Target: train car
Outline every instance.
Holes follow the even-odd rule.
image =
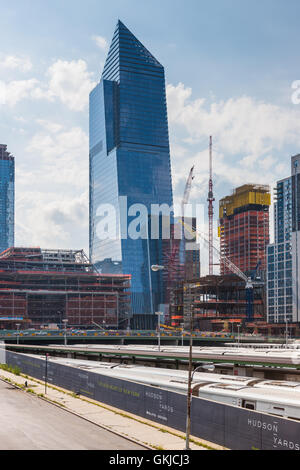
[[[300,383],[295,382],[263,380],[254,378],[207,373],[195,372],[192,387],[192,395],[217,402],[249,409],[296,420],[300,420]],[[99,374],[151,386],[160,389],[167,390],[186,395],[188,387],[188,372],[169,369],[162,369],[131,365],[122,365],[118,363],[108,363],[71,359],[51,358],[51,361]]]
[[[204,381],[200,381],[196,378],[192,384],[192,390],[193,396],[195,396],[217,402],[262,412],[291,419],[300,420],[300,394],[293,389],[272,389],[272,393],[270,393],[270,387],[263,387],[262,385],[258,388],[247,385],[241,381],[238,383],[222,383],[214,381],[214,374],[206,374],[211,376],[211,382]],[[185,395],[187,394],[188,384],[187,378],[155,374],[148,370],[148,374],[142,374],[135,370],[130,373],[125,369],[112,368],[98,373],[103,373],[109,376],[143,384],[162,389],[171,391]]]
[[[188,377],[188,370],[182,370],[159,368],[129,364],[128,365],[110,362],[95,362],[84,360],[72,359],[62,360],[70,366],[82,368],[93,369],[99,373],[103,370],[112,370],[112,376],[126,378],[130,379],[131,376],[138,377],[143,377],[151,375],[151,377],[157,376],[169,380],[176,380],[187,381]],[[279,390],[294,391],[300,395],[300,382],[275,380],[267,380],[254,377],[239,376],[219,374],[203,372],[195,372],[193,376],[193,382],[209,383],[213,382],[223,384],[228,384],[253,387],[256,388],[266,388],[270,390]],[[51,358],[51,360],[60,360],[57,358]]]
[[[272,390],[271,395],[269,389],[264,388],[242,387],[238,385],[213,383],[214,384],[198,384],[193,386],[193,395],[210,400],[261,412],[273,415],[296,420],[300,420],[300,405],[299,394],[292,391],[285,391]]]

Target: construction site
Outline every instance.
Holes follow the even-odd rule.
[[[287,325],[282,323],[272,324],[267,323],[267,307],[266,297],[267,293],[266,276],[266,249],[270,242],[269,229],[269,211],[271,203],[271,194],[269,185],[246,184],[233,190],[232,194],[221,199],[219,203],[219,221],[218,230],[219,242],[214,241],[214,224],[213,159],[212,137],[210,137],[209,146],[209,159],[208,208],[208,235],[198,232],[198,236],[208,251],[208,276],[201,276],[189,271],[190,276],[186,276],[184,281],[176,285],[172,292],[170,306],[171,327],[191,330],[191,319],[193,329],[201,331],[213,331],[236,332],[240,330],[244,332],[279,335],[286,334]],[[182,205],[188,203],[193,178],[188,178]],[[300,333],[298,324],[289,323],[289,331],[292,336]],[[214,274],[215,266],[219,267],[219,274]]]
[[[17,321],[22,328],[40,328],[49,325],[56,325],[63,328],[64,322],[73,327],[94,328],[96,324],[101,328],[123,328],[130,315],[130,275],[104,275],[97,273],[83,251],[61,250],[42,250],[38,248],[9,248],[0,254],[0,328],[15,329]]]
[[[174,293],[174,302],[171,307],[172,315],[172,326],[179,327],[184,324],[185,329],[189,330],[189,314],[191,307],[193,312],[193,326],[195,330],[210,331],[237,331],[237,325],[245,326],[247,318],[247,299],[244,281],[236,275],[209,275],[188,282],[179,286]],[[256,285],[253,291],[253,321],[264,321],[265,302],[263,286]]]
[[[214,242],[214,229],[213,142],[210,136],[209,145],[208,219],[208,235],[198,232],[196,217],[185,217],[185,208],[189,201],[194,177],[194,165],[190,170],[181,203],[181,217],[176,217],[171,225],[170,239],[163,240],[162,265],[150,267],[157,273],[151,277],[154,284],[163,286],[164,312],[164,323],[171,328],[182,328],[188,330],[211,331],[235,332],[239,330],[251,333],[274,334],[284,334],[285,324],[268,324],[266,316],[266,250],[269,243],[269,210],[271,203],[270,187],[266,185],[247,184],[233,190],[232,194],[219,201],[219,224],[218,229],[219,241]],[[101,328],[124,329],[129,326],[150,329],[158,320],[151,315],[136,315],[131,319],[131,276],[124,274],[100,274],[82,250],[46,250],[30,248],[10,248],[0,253],[0,328],[14,328],[17,322],[24,328],[40,328],[50,325],[92,328],[96,325]],[[201,276],[200,240],[208,250],[208,275]],[[289,324],[290,334],[299,334],[298,324]],[[214,267],[218,265],[218,275]]]
[[[219,227],[220,247],[221,257],[228,257],[239,269],[245,273],[251,273],[255,268],[258,262],[260,262],[262,270],[265,270],[266,248],[270,241],[269,236],[269,208],[271,204],[271,200],[270,187],[266,185],[253,185],[248,184],[235,189],[232,194],[220,200],[219,207]],[[221,262],[220,270],[221,274],[227,274],[231,271]]]

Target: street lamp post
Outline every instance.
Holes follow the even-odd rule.
[[[48,353],[46,353],[45,368],[45,395],[47,392],[47,376],[48,370],[47,371],[48,366],[47,368],[48,364],[48,355],[49,357]]]
[[[66,347],[67,343],[67,332],[66,328],[68,320],[69,319],[65,319],[61,321],[64,323],[64,344]]]
[[[181,324],[182,334],[182,338],[180,339],[182,339],[181,343],[183,347],[184,343],[184,323]]]
[[[160,344],[161,340],[160,335],[160,317],[162,313],[163,312],[156,312],[156,315],[158,315],[158,349],[160,353]],[[159,265],[153,265],[152,264],[151,269],[153,272],[158,272],[164,270],[165,270],[165,266]]]
[[[286,350],[288,347],[288,339],[289,335],[288,328],[288,321],[286,316],[285,320],[286,326],[285,332],[286,346]]]
[[[188,288],[189,290],[189,307],[190,327],[190,331],[189,354],[189,361],[188,380],[187,403],[186,429],[186,450],[189,450],[190,428],[191,424],[191,395],[192,373],[192,353],[193,339],[192,335],[193,327],[193,306],[191,300],[191,289],[190,284]]]
[[[20,324],[18,323],[16,324],[17,328],[17,344],[19,344],[19,330]]]
[[[127,331],[129,334],[130,330],[130,313],[128,312],[126,312],[127,320]]]
[[[160,324],[160,320],[162,312],[156,312],[156,315],[158,315],[158,349],[159,353],[161,349],[161,335]]]
[[[191,419],[191,412],[192,394],[192,390],[191,390],[193,379],[195,372],[199,370],[199,369],[204,370],[208,370],[212,372],[215,370],[215,366],[212,364],[204,364],[200,366],[199,366],[189,375],[188,388],[187,394],[188,398],[188,410],[187,414],[186,431],[186,450],[190,450],[190,441]]]
[[[240,329],[241,325],[240,324],[236,325],[238,326],[238,349],[240,346]]]
[[[188,284],[188,298],[189,308],[190,330],[189,355],[189,366],[188,379],[187,402],[187,406],[186,429],[186,450],[189,450],[190,433],[191,423],[191,387],[193,374],[192,369],[192,359],[193,337],[192,335],[193,331],[193,307],[191,295],[191,288],[197,286],[195,285]],[[151,266],[151,270],[155,272],[160,271],[165,269],[165,266],[156,265]],[[186,287],[183,288],[186,290]]]

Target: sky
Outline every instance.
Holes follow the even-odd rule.
[[[216,0],[209,2],[201,0],[84,0],[15,0],[11,2],[0,0],[1,23],[0,36],[0,142],[8,145],[8,150],[15,156],[16,172],[16,246],[40,246],[44,248],[84,249],[88,254],[88,96],[92,88],[98,83],[117,21],[121,20],[165,67],[169,123],[174,200],[180,202],[190,167],[195,164],[195,176],[190,201],[207,206],[209,135],[213,136],[215,207],[215,231],[217,230],[218,200],[231,193],[234,188],[247,183],[267,184],[273,188],[276,181],[290,175],[290,157],[300,152],[300,104],[291,98],[296,91],[291,87],[300,77],[299,19],[300,5],[299,0]]]

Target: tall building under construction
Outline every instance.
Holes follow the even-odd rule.
[[[271,204],[271,198],[270,187],[266,185],[260,185],[248,184],[235,189],[231,195],[220,200],[219,207],[219,229],[221,260],[220,261],[220,274],[231,274],[230,269],[222,263],[222,257],[225,257],[237,266],[243,272],[250,275],[256,270],[258,265],[264,271],[266,267],[266,248],[269,243],[269,208]]]

